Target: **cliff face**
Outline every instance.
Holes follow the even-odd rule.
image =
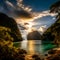
[[[49,41],[50,40],[56,40],[60,41],[60,20],[57,20],[50,28],[49,27],[45,33],[44,31],[43,37],[44,35],[48,36],[48,33],[50,33],[49,37],[51,34],[52,38],[50,36],[50,39],[47,37]],[[44,36],[44,38],[45,38],[45,37]]]
[[[27,36],[27,40],[41,40],[41,36],[39,32],[37,31],[32,31],[34,32],[30,32]]]
[[[22,39],[21,34],[17,26],[17,25],[16,21],[12,18],[11,18],[6,15],[2,13],[0,13],[0,26],[7,27],[5,28],[10,28],[11,30],[10,34],[14,39],[14,41],[21,41]]]

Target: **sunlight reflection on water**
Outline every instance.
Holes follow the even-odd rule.
[[[41,44],[41,40],[27,40],[29,41],[25,40],[21,42],[21,48],[26,50],[30,53],[28,54],[40,53],[44,52],[43,51],[43,46]]]
[[[45,55],[43,54],[47,53],[47,51],[57,46],[55,45],[50,42],[45,41],[45,45],[43,42],[42,44],[42,40],[23,40],[21,43],[20,48],[25,50],[29,53],[27,54],[34,54],[35,53]]]

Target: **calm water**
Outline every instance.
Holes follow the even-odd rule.
[[[20,45],[21,43],[20,48],[26,50],[27,50],[29,54],[39,53],[42,54],[46,53],[49,49],[51,49],[55,47],[56,46],[51,43],[48,43],[48,42],[44,44],[44,42],[43,44],[41,40],[28,40],[30,41],[25,40],[21,42]]]

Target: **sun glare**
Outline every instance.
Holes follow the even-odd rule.
[[[26,24],[27,29],[28,27],[27,31],[30,32],[31,32],[37,29],[33,28],[34,23],[33,22],[29,22],[27,23]]]
[[[28,27],[31,28],[32,28],[32,24],[33,25],[30,21]]]
[[[28,32],[32,32],[32,25],[33,25],[30,21],[28,25],[27,24],[28,30]]]
[[[41,31],[43,33],[45,30],[46,32],[46,25],[41,27],[40,26],[39,31]]]
[[[42,32],[43,32],[43,28],[41,26],[39,30]]]
[[[25,27],[28,27],[26,28],[31,29],[33,25],[32,22],[27,22],[26,24],[25,22]]]

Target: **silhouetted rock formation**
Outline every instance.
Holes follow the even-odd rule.
[[[12,18],[9,17],[3,13],[0,13],[0,26],[6,27],[11,29],[12,32],[10,34],[14,39],[14,41],[21,41],[22,39],[19,29],[18,29],[16,21]]]
[[[54,34],[53,36],[51,32],[47,32],[49,33],[44,33],[42,37],[42,40],[45,41],[53,41],[55,37]]]
[[[30,40],[41,40],[41,36],[39,32],[37,31],[32,31],[34,32],[30,32],[27,36],[27,39]]]
[[[46,32],[45,31],[43,35],[45,37],[45,41],[47,38],[48,40],[54,40],[54,41],[57,41],[57,40],[60,41],[60,20],[57,20],[51,27],[47,29],[47,31]],[[48,37],[48,36],[50,36]],[[49,38],[50,37],[50,38]]]

